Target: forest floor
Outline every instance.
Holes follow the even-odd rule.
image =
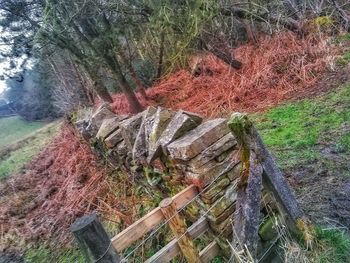
[[[237,51],[238,56],[247,66],[239,72],[233,71],[212,57],[205,57],[203,61],[210,73],[195,78],[186,70],[181,70],[169,76],[147,91],[151,100],[143,103],[193,111],[209,117],[227,116],[233,111],[247,111],[255,122],[265,142],[278,161],[304,210],[320,228],[330,228],[339,232],[324,232],[319,236],[322,246],[311,259],[318,259],[311,262],[346,262],[350,257],[350,240],[344,233],[350,229],[350,133],[350,52],[346,48],[350,40],[350,34],[331,40],[335,47],[327,45],[327,41],[320,43],[310,39],[305,43],[288,34],[272,39],[263,39],[260,47],[246,45]],[[9,162],[11,169],[6,171],[13,174],[1,181],[0,194],[1,223],[10,229],[17,229],[29,245],[21,260],[29,263],[48,262],[54,258],[58,262],[84,262],[76,249],[68,248],[54,253],[47,243],[48,239],[55,238],[57,243],[67,238],[67,227],[75,216],[91,210],[98,210],[102,215],[115,214],[113,218],[107,218],[104,222],[111,231],[116,231],[112,224],[126,225],[140,216],[134,207],[141,201],[152,204],[152,200],[145,199],[146,194],[139,189],[132,189],[127,180],[121,180],[121,175],[116,175],[99,163],[86,145],[64,125],[60,133],[28,164],[23,166],[28,159],[17,163],[21,158],[16,156],[17,146],[10,147],[4,142],[21,140],[27,133],[17,135],[10,139],[0,139],[6,150],[3,156],[16,160]],[[25,145],[32,147],[46,145],[54,133],[48,132],[47,140],[25,140]],[[114,107],[117,112],[127,110],[125,99],[116,93]],[[6,236],[10,244],[16,244],[16,231]],[[87,198],[78,199],[82,191]],[[30,223],[23,228],[23,219]],[[29,159],[39,151],[29,151],[33,153]],[[51,236],[45,232],[51,228]],[[3,160],[0,156],[0,171]],[[6,135],[14,133],[5,130]],[[313,46],[305,51],[308,44]]]

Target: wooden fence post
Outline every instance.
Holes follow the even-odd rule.
[[[160,207],[163,214],[167,221],[169,219],[169,225],[172,231],[178,240],[178,244],[182,252],[186,259],[190,263],[196,263],[200,262],[199,252],[194,245],[193,241],[188,233],[186,233],[187,229],[184,220],[177,212],[176,207],[172,199],[173,198],[166,198],[160,203]]]
[[[304,218],[305,216],[298,203],[293,193],[290,189],[287,182],[274,159],[265,146],[259,134],[249,119],[247,115],[239,113],[233,113],[230,118],[228,125],[236,137],[237,141],[246,148],[255,153],[256,157],[263,169],[263,180],[268,187],[272,192],[276,198],[282,209],[287,214],[287,223],[291,231],[295,231],[297,229],[296,225],[298,221]]]
[[[86,215],[77,219],[72,225],[70,229],[73,234],[78,242],[79,246],[88,262],[109,263],[117,263],[121,262],[121,261],[111,242],[111,241],[103,227],[97,218],[96,213],[91,215]]]

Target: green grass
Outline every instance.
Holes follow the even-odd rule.
[[[337,64],[340,66],[345,66],[349,64],[350,62],[350,51],[346,51],[337,61]],[[348,43],[350,40],[350,34],[345,34],[343,35],[338,37],[336,40],[337,43],[341,43],[346,46],[350,45]]]
[[[9,133],[15,133],[16,135],[6,137],[10,138],[10,137],[14,140],[18,140],[14,144],[5,146],[8,147],[13,147],[14,149],[0,157],[0,178],[8,176],[14,173],[19,172],[24,165],[30,161],[33,157],[39,153],[41,149],[45,146],[56,133],[59,127],[58,123],[49,124],[44,127],[40,129],[36,128],[33,128],[32,124],[27,124],[31,133],[27,132],[26,134],[24,131],[24,124],[18,121],[16,126],[11,120],[10,122],[14,130],[11,132],[8,126],[7,131]],[[17,133],[15,127],[21,127],[22,131]],[[19,133],[26,137],[20,141]]]
[[[343,151],[349,151],[350,147],[350,137],[349,133],[350,121],[350,85],[348,85],[324,96],[313,99],[314,100],[307,99],[297,102],[291,103],[274,108],[263,114],[253,116],[260,133],[265,143],[270,147],[277,157],[279,164],[283,167],[288,167],[312,161],[320,158],[319,145],[328,145],[332,142],[338,146],[334,150]]]
[[[345,66],[350,63],[350,51],[348,52],[347,52],[337,60],[337,64],[341,66]]]
[[[43,246],[39,246],[41,247],[34,248],[27,250],[25,254],[24,255],[24,259],[25,263],[44,263],[48,262],[67,263],[84,263],[85,261],[84,257],[83,256],[80,252],[79,250],[73,249],[60,249],[60,250],[53,253],[47,248]]]
[[[330,263],[328,262],[337,263],[341,263],[350,262],[350,240],[346,233],[342,231],[333,229],[323,230],[320,228],[316,228],[316,234],[317,242],[316,248],[313,252],[311,258],[314,259],[313,262],[322,263]]]
[[[45,126],[45,123],[39,122],[29,122],[25,121],[19,117],[17,116],[13,116],[15,117],[0,118],[0,148],[11,144],[29,135],[39,129]]]

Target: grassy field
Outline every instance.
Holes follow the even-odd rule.
[[[20,171],[22,167],[34,157],[48,142],[56,133],[59,126],[58,122],[47,124],[48,123],[27,122],[17,117],[6,118],[0,119],[0,178]]]
[[[264,114],[254,116],[255,121],[266,144],[274,151],[281,166],[285,168],[312,162],[324,157],[322,151],[327,147],[331,148],[332,153],[345,154],[350,154],[350,85],[346,85],[326,95],[313,99],[308,99],[284,105],[270,110]]]
[[[0,118],[0,149],[6,146],[14,143],[18,140],[20,140],[34,132],[39,129],[45,126],[45,123],[41,122],[28,122],[22,119],[18,116],[13,116],[15,117]]]

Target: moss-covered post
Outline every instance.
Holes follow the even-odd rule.
[[[247,179],[248,170],[252,164],[251,154],[255,154],[255,159],[258,164],[262,166],[263,171],[263,175],[262,175],[264,187],[273,193],[282,212],[286,215],[285,219],[290,230],[295,233],[302,233],[306,242],[309,246],[312,241],[313,231],[312,225],[305,216],[288,184],[279,168],[278,167],[276,162],[263,143],[260,136],[250,120],[248,118],[246,114],[237,113],[233,113],[228,123],[229,127],[235,136],[241,148],[241,157],[243,164],[241,185],[250,179]]]
[[[261,165],[257,159],[256,153],[252,150],[254,142],[252,135],[253,126],[249,119],[245,115],[239,114],[233,114],[228,124],[229,127],[235,136],[239,147],[240,157],[242,163],[242,167],[238,184],[237,189],[236,212],[234,214],[234,231],[235,233],[232,245],[240,250],[244,250],[246,252],[245,257],[252,257],[254,261],[257,255],[258,239],[259,241],[258,233],[260,220],[260,206],[262,183],[262,176],[263,170]]]

